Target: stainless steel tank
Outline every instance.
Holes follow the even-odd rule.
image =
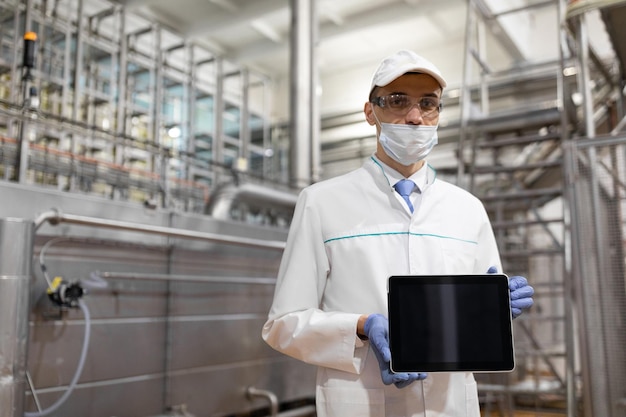
[[[23,416],[24,396],[26,386],[26,358],[28,342],[29,306],[29,288],[31,268],[34,228],[34,222],[20,219],[6,218],[0,220],[0,305],[2,309],[0,316],[0,408],[6,416]]]

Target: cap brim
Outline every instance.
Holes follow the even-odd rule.
[[[372,89],[376,86],[383,87],[394,81],[396,79],[405,74],[410,73],[421,73],[426,74],[434,78],[439,84],[444,89],[447,85],[444,79],[438,74],[430,69],[422,67],[418,67],[409,64],[407,65],[400,66],[392,73],[387,74],[386,76],[379,79],[372,85]]]

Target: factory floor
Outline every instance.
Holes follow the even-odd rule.
[[[481,411],[481,417],[562,417],[566,415],[565,413],[548,412],[544,411],[525,411],[515,410],[510,414],[503,414],[497,411],[493,411],[487,414]]]

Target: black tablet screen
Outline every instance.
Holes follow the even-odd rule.
[[[501,274],[482,275],[414,276],[390,276],[388,289],[390,345],[392,355],[391,368],[396,372],[476,371],[481,372],[511,371],[514,367],[513,344],[509,301],[508,278]]]

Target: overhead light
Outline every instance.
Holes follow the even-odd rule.
[[[179,138],[181,135],[181,130],[179,126],[172,126],[168,131],[168,136],[172,138]]]
[[[583,100],[582,94],[579,92],[573,92],[571,96],[572,101],[575,105],[579,106],[582,104]]]

